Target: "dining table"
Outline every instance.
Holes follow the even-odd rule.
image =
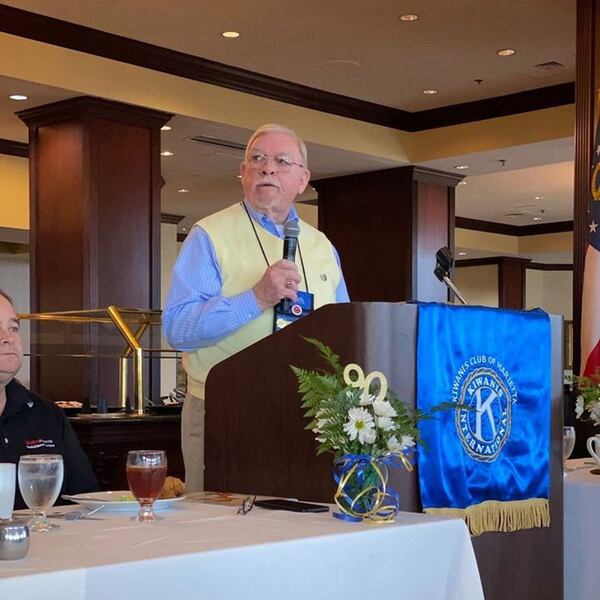
[[[600,523],[597,516],[600,505],[600,466],[591,457],[567,460],[564,475],[564,589],[564,600],[589,600],[600,597],[600,580],[596,547],[600,536]]]
[[[161,519],[156,523],[141,523],[130,520],[135,511],[113,511],[110,506],[99,511],[91,517],[77,520],[53,519],[61,527],[51,532],[31,534],[28,555],[20,560],[0,561],[0,598],[24,600],[159,600],[187,598],[263,600],[283,598],[287,600],[390,597],[400,600],[483,600],[482,586],[468,530],[462,520],[413,513],[398,513],[392,523],[347,522],[333,517],[334,505],[325,513],[300,513],[254,507],[248,514],[238,514],[236,502],[210,503],[192,496],[157,512]],[[70,511],[74,507],[59,507],[54,512]]]

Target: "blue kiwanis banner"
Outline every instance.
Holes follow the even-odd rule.
[[[550,373],[550,325],[548,315],[541,311],[521,312],[480,307],[422,304],[418,308],[417,375],[417,407],[428,412],[437,403],[450,401],[464,406],[437,414],[434,419],[422,421],[420,425],[421,436],[429,450],[417,453],[422,503],[425,511],[464,517],[472,533],[477,534],[487,531],[509,531],[549,525]]]

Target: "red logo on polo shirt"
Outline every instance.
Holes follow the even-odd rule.
[[[50,439],[30,439],[24,441],[25,447],[29,450],[43,448],[55,448],[56,446],[54,441]]]

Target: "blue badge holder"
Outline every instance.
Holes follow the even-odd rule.
[[[313,311],[314,303],[314,294],[302,291],[297,291],[297,301],[288,303],[289,307],[286,311],[282,301],[274,307],[274,318],[273,331],[276,332],[299,319],[304,317]]]

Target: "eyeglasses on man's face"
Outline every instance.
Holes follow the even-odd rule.
[[[288,172],[295,166],[305,168],[302,164],[293,160],[288,156],[284,154],[276,155],[270,155],[259,152],[253,152],[248,157],[247,161],[251,168],[256,170],[264,168],[270,159],[272,160],[278,172]]]

